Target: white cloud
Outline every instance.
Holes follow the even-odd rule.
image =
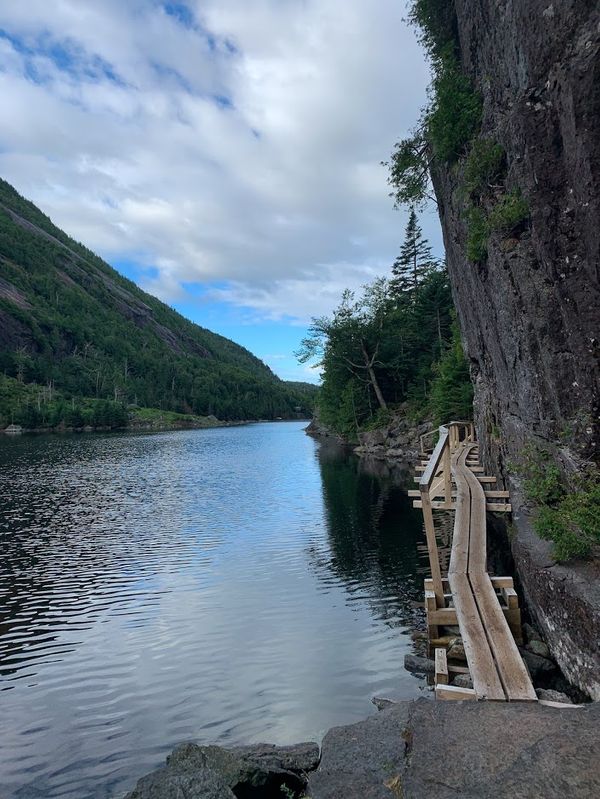
[[[413,125],[423,100],[428,73],[411,30],[403,23],[404,7],[396,0],[200,0],[188,2],[195,25],[184,25],[156,0],[55,0],[5,0],[0,8],[0,26],[10,38],[0,39],[0,92],[4,101],[0,132],[0,173],[73,235],[109,258],[130,258],[158,268],[159,276],[148,286],[167,301],[181,296],[181,282],[219,282],[212,297],[252,308],[263,318],[292,318],[300,322],[334,307],[344,286],[358,286],[391,265],[402,236],[404,216],[393,211],[380,161],[388,157],[394,142]],[[439,247],[437,222],[432,214],[423,226]]]

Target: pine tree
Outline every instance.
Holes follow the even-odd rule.
[[[431,247],[423,235],[415,210],[411,209],[405,232],[405,237],[398,256],[393,264],[391,286],[393,294],[397,299],[403,294],[415,295],[423,279],[428,273],[436,268],[436,262],[432,255]]]

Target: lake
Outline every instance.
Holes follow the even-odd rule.
[[[424,683],[403,669],[404,654],[413,651],[410,634],[422,616],[422,520],[399,481],[382,467],[373,470],[336,446],[318,443],[303,432],[306,421],[148,434],[130,433],[3,437],[0,445],[0,797],[120,798],[140,776],[161,764],[173,745],[186,740],[231,744],[266,741],[280,744],[320,739],[329,727],[357,721],[376,711],[370,701],[374,695],[411,699],[424,691]]]

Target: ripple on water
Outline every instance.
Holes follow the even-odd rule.
[[[303,434],[301,422],[162,434],[25,437],[1,441],[0,580],[0,795],[10,797],[112,797],[122,795],[141,774],[159,764],[170,747],[185,739],[231,743],[267,740],[279,743],[318,738],[330,725],[354,721],[371,712],[370,697],[377,692],[406,698],[417,694],[423,685],[401,669],[403,654],[412,647],[408,634],[417,617],[420,521],[400,489],[358,469],[355,459],[323,448]]]

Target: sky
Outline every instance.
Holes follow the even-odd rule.
[[[2,0],[0,7],[0,175],[40,207],[62,229],[105,258],[116,269],[193,320],[248,347],[284,379],[318,380],[317,372],[293,358],[311,318],[332,312],[346,287],[354,289],[389,271],[402,240],[408,212],[392,208],[385,166],[395,142],[411,131],[425,102],[429,68],[407,22],[404,0],[93,0]],[[436,252],[442,254],[441,236],[435,211],[428,210],[420,221]]]

